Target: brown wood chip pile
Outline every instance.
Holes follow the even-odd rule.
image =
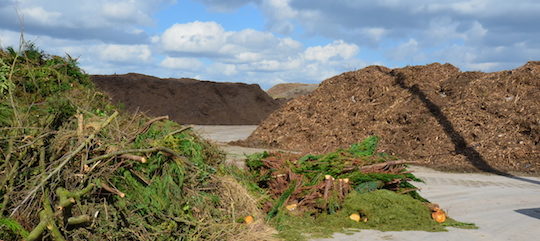
[[[305,152],[322,153],[357,142],[370,135],[381,136],[380,149],[397,155],[405,159],[421,161],[426,165],[444,170],[467,171],[477,170],[526,173],[540,175],[540,62],[530,62],[514,70],[490,73],[474,72],[463,72],[449,64],[433,64],[392,69],[379,66],[372,66],[356,71],[344,73],[326,80],[313,93],[292,100],[270,115],[243,144],[254,146],[268,146]]]

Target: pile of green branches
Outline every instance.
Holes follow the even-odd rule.
[[[119,113],[105,95],[96,90],[89,78],[77,65],[77,61],[69,56],[65,58],[46,54],[27,42],[19,51],[12,48],[0,50],[0,239],[9,240],[48,240],[225,240],[235,236],[240,238],[249,231],[245,225],[235,222],[239,215],[245,215],[242,209],[251,208],[247,203],[235,204],[231,193],[242,193],[235,185],[218,173],[217,168],[223,160],[223,153],[193,133],[191,129],[167,120],[167,116],[151,119],[140,113]]]
[[[361,142],[354,144],[349,149],[339,149],[333,152],[319,155],[310,155],[301,156],[294,154],[279,152],[270,153],[266,152],[252,155],[245,161],[254,182],[261,188],[266,189],[273,198],[267,201],[265,207],[269,212],[270,218],[276,214],[280,207],[287,203],[294,204],[305,211],[315,215],[319,213],[335,213],[340,207],[346,195],[353,190],[363,193],[381,189],[386,189],[409,195],[420,200],[425,201],[416,191],[417,190],[409,181],[422,181],[406,170],[405,166],[406,162],[384,153],[376,153],[379,137],[371,136]]]
[[[260,206],[267,215],[266,217],[280,232],[280,237],[292,240],[302,240],[308,238],[303,234],[308,233],[326,237],[335,232],[343,232],[347,228],[371,228],[385,230],[411,230],[444,231],[444,225],[457,226],[464,225],[450,219],[443,225],[432,220],[429,202],[420,196],[412,182],[423,182],[406,169],[406,164],[414,163],[377,151],[378,137],[372,136],[347,148],[320,155],[304,155],[282,152],[266,152],[249,155],[246,160],[247,171],[232,171],[238,180],[260,198]],[[352,214],[361,216],[361,222],[355,222],[348,217]]]

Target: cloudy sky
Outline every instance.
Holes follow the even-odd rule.
[[[494,71],[515,68],[530,60],[540,60],[540,1],[536,0],[376,0],[153,0],[0,0],[0,47],[17,46],[21,29],[25,34],[25,39],[33,42],[48,53],[78,57],[83,68],[90,74],[105,74],[135,72],[164,77],[190,77],[209,80],[256,83],[267,89],[276,83],[289,82],[317,83],[333,75],[375,64],[393,67],[441,62],[448,62],[466,70]]]

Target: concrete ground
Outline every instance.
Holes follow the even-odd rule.
[[[256,125],[194,125],[193,128],[196,131],[203,137],[210,140],[220,143],[228,142],[238,140],[246,139],[257,127]]]
[[[475,173],[460,174],[439,172],[428,168],[412,166],[414,174],[424,180],[426,183],[415,183],[417,187],[421,188],[420,194],[432,202],[438,204],[447,212],[449,216],[459,221],[475,223],[480,229],[472,230],[449,228],[449,232],[435,232],[413,231],[385,232],[370,230],[363,230],[352,235],[340,234],[334,234],[333,238],[316,240],[405,240],[439,240],[457,240],[461,241],[476,240],[494,241],[499,240],[525,241],[530,240],[540,240],[540,178],[530,177],[522,177],[512,178],[494,175]],[[262,151],[261,149],[244,148],[225,145],[224,142],[246,138],[257,126],[195,126],[195,130],[199,132],[205,138],[216,141],[225,151],[229,152],[228,158],[238,165],[242,165],[239,159],[245,154]]]

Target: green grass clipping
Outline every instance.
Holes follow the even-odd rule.
[[[284,210],[280,214],[274,221],[279,232],[278,236],[286,240],[306,240],[309,238],[326,238],[331,237],[333,233],[339,232],[349,234],[360,231],[362,229],[371,229],[383,231],[405,231],[410,230],[436,232],[447,231],[446,227],[453,227],[473,229],[477,227],[473,224],[459,222],[449,218],[443,223],[438,223],[431,218],[431,212],[427,206],[419,200],[415,199],[408,195],[400,194],[387,190],[378,190],[372,192],[360,194],[354,191],[347,196],[342,208],[334,214],[321,214],[315,218],[308,215],[300,216],[296,216]],[[348,217],[354,213],[358,213],[362,217],[368,220],[357,222]]]

